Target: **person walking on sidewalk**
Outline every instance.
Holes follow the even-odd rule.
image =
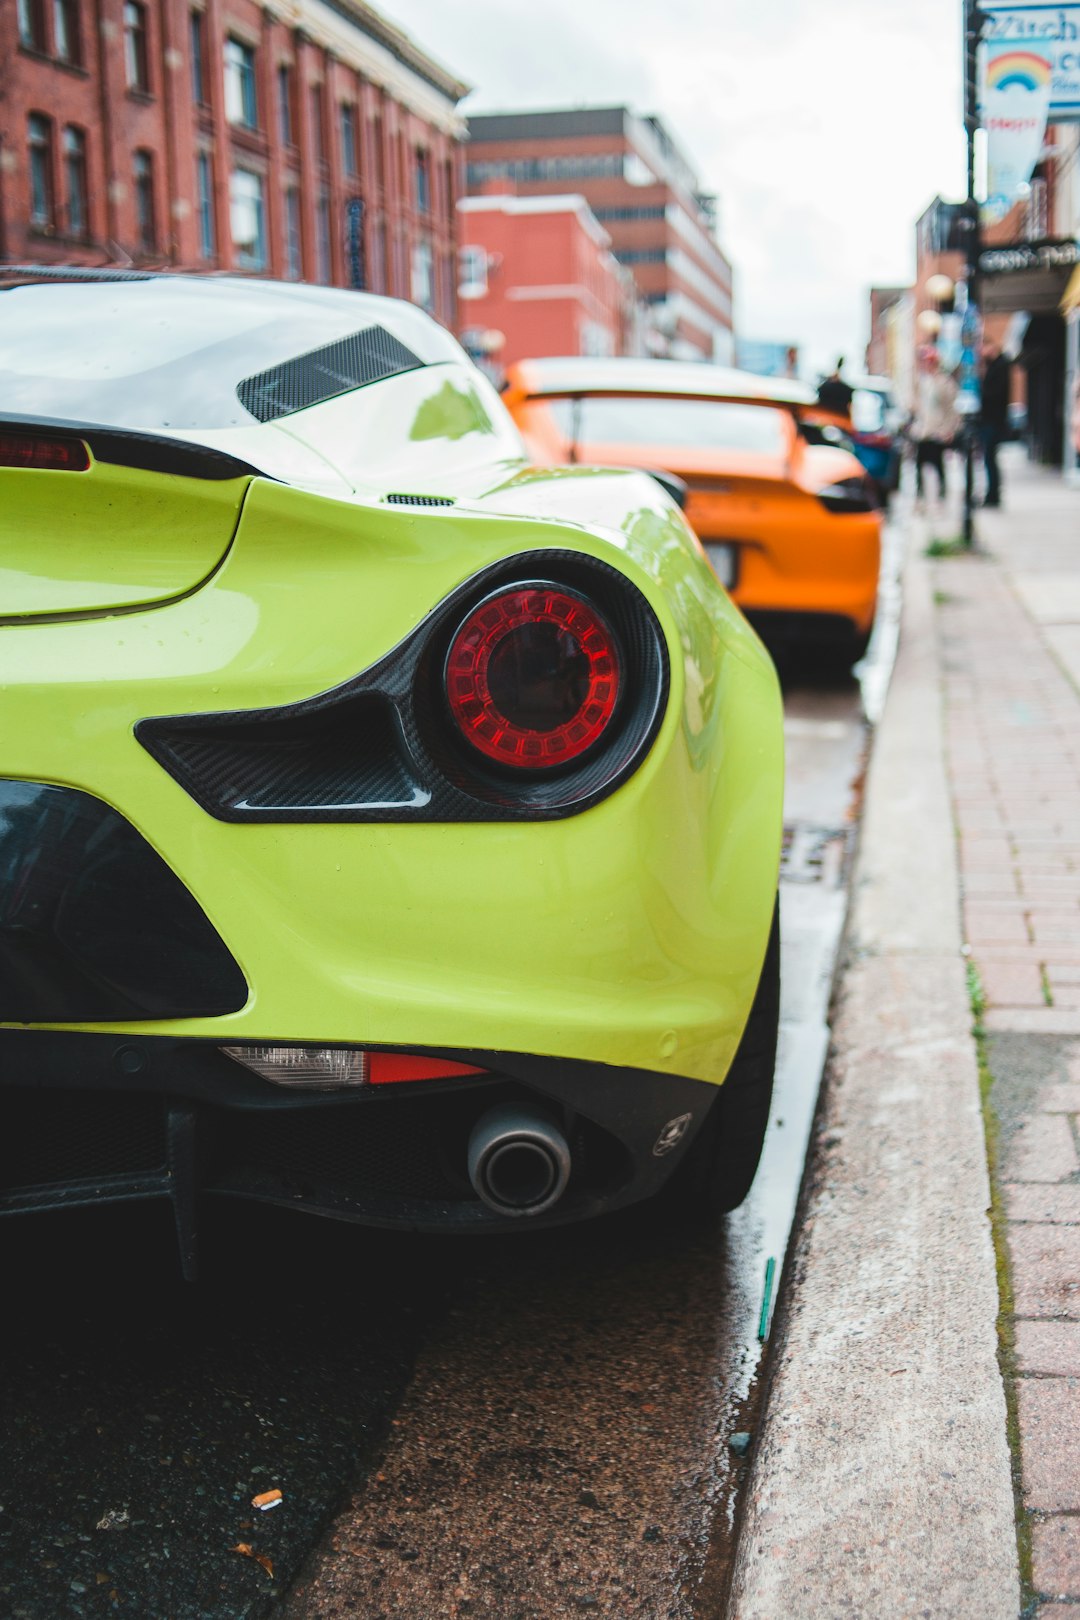
[[[912,431],[916,450],[916,498],[921,499],[924,493],[924,467],[933,467],[937,476],[939,498],[944,500],[947,493],[944,456],[959,431],[960,422],[956,407],[957,386],[953,377],[941,369],[938,351],[931,349],[924,355],[922,372],[918,380],[917,399]]]
[[[1008,431],[1008,414],[1011,386],[1011,364],[997,344],[989,342],[984,345],[983,353],[985,365],[981,388],[980,433],[986,477],[985,507],[995,508],[1001,505],[1001,483],[997,457],[1000,444],[1006,439]]]

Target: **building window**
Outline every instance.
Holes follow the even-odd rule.
[[[468,164],[467,175],[469,189],[476,189],[489,180],[508,179],[519,182],[592,178],[622,178],[624,171],[624,153],[611,154],[588,154],[542,158],[523,158],[508,160],[479,161]]]
[[[1050,223],[1048,204],[1048,187],[1046,179],[1040,176],[1034,176],[1030,183],[1030,191],[1027,207],[1027,234],[1030,240],[1041,240],[1049,235]]]
[[[302,279],[303,271],[302,238],[302,220],[300,194],[296,187],[289,187],[285,193],[286,209],[286,278],[295,281]]]
[[[149,92],[149,57],[147,33],[146,7],[137,0],[127,0],[124,9],[124,44],[126,81],[129,89],[145,92]]]
[[[227,120],[231,123],[253,129],[258,128],[255,51],[251,46],[233,38],[227,38],[224,50],[225,107]]]
[[[374,159],[374,175],[376,184],[381,190],[385,184],[385,163],[383,125],[382,116],[376,116],[372,123],[372,134],[371,149]]]
[[[448,324],[452,321],[454,310],[454,258],[452,253],[445,253],[440,256],[439,279],[439,317]]]
[[[54,0],[53,9],[54,48],[57,59],[73,65],[78,65],[81,61],[81,46],[77,0]]]
[[[146,252],[155,250],[156,242],[153,154],[146,150],[136,150],[133,159],[134,189],[137,233],[139,245]]]
[[[214,210],[213,168],[210,153],[200,152],[196,159],[197,200],[200,246],[200,254],[203,260],[210,261],[216,257],[216,236]]]
[[[18,0],[17,13],[19,43],[26,48],[43,53],[46,49],[45,16],[44,0]]]
[[[414,246],[412,254],[411,277],[411,300],[429,313],[434,312],[434,285],[432,249],[427,242],[420,242]]]
[[[463,245],[459,252],[459,264],[458,297],[463,300],[471,300],[486,296],[488,291],[488,253],[484,247],[475,245]]]
[[[370,289],[378,293],[386,293],[386,271],[387,259],[386,226],[385,221],[380,218],[374,225],[371,238]]]
[[[291,66],[287,64],[280,64],[277,73],[278,121],[279,135],[281,143],[288,146],[294,144],[293,91],[293,78]]]
[[[320,160],[326,159],[325,143],[323,87],[321,83],[314,83],[310,88],[310,104],[312,149],[315,156]]]
[[[86,139],[83,131],[73,126],[66,126],[63,132],[63,159],[66,217],[66,228],[69,235],[76,238],[84,238],[88,232],[87,195]]]
[[[357,130],[356,111],[352,104],[342,103],[340,109],[340,128],[343,172],[350,177],[358,174]]]
[[[205,16],[201,10],[191,10],[189,23],[190,31],[189,36],[192,96],[195,105],[205,105],[207,101],[205,69]]]
[[[330,209],[328,194],[324,191],[319,194],[316,205],[316,279],[323,284],[330,284],[332,279],[331,266]]]
[[[238,168],[232,172],[230,187],[231,230],[237,265],[242,269],[263,270],[267,266],[263,180],[258,174]]]
[[[414,189],[415,205],[419,213],[426,214],[430,212],[431,204],[430,174],[429,153],[423,149],[417,149],[414,155]]]
[[[40,229],[51,228],[54,223],[53,196],[53,179],[52,122],[41,114],[31,114],[28,121],[28,135],[30,182],[30,224]]]

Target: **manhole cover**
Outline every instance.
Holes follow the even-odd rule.
[[[841,884],[852,838],[852,828],[836,829],[801,823],[791,823],[784,825],[780,873],[781,881],[792,883],[822,883],[836,888]]]

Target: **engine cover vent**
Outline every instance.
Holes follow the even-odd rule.
[[[403,506],[408,505],[426,507],[447,507],[455,505],[455,498],[436,495],[398,493],[390,493],[385,496],[385,501],[389,504]]]
[[[268,422],[385,378],[422,367],[425,363],[387,330],[374,325],[242,380],[236,390],[240,402],[259,422]]]

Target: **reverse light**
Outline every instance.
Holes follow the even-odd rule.
[[[836,513],[867,513],[878,509],[878,503],[873,487],[864,477],[852,476],[826,486],[817,492],[817,497],[828,511]]]
[[[300,1088],[323,1090],[362,1086],[367,1083],[368,1053],[348,1048],[304,1046],[240,1045],[223,1047],[222,1051],[237,1062],[275,1084]]]
[[[65,471],[87,471],[90,465],[89,453],[85,444],[80,439],[2,432],[0,436],[0,467],[24,469]]]
[[[423,1055],[365,1051],[352,1048],[253,1044],[221,1048],[226,1055],[275,1084],[309,1090],[330,1090],[394,1084],[461,1076],[486,1072],[474,1066]]]
[[[617,643],[605,619],[581,595],[552,585],[538,584],[498,592],[472,611],[454,635],[445,664],[445,688],[451,714],[466,742],[490,759],[518,768],[537,771],[573,761],[594,747],[610,724],[619,694],[621,674]]]

